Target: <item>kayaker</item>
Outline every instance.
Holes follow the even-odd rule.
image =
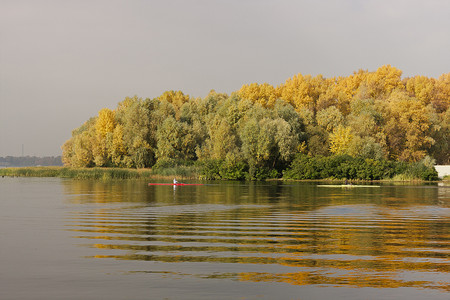
[[[178,184],[178,182],[174,177],[173,182],[173,184]]]

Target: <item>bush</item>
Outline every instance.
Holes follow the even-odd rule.
[[[206,160],[200,162],[200,177],[201,179],[212,180],[221,179],[220,171],[223,163],[223,160]]]
[[[254,177],[255,178],[250,178],[248,179],[264,180],[272,178],[278,178],[279,176],[278,172],[276,169],[272,169],[267,167],[262,167],[258,168],[255,168]]]
[[[427,166],[425,162],[421,162],[409,164],[404,162],[397,162],[382,160],[356,158],[346,155],[338,155],[327,157],[310,157],[303,154],[298,154],[288,169],[283,172],[284,178],[301,180],[308,179],[326,179],[330,178],[335,179],[375,180],[388,179],[397,176],[396,178],[415,178],[429,181],[438,179],[436,170],[432,167]],[[402,176],[398,177],[401,173]]]
[[[434,167],[426,166],[423,160],[419,162],[413,163],[408,165],[406,169],[403,173],[406,175],[408,175],[413,178],[420,179],[428,181],[438,180],[438,174]]]
[[[265,180],[271,178],[278,178],[279,174],[277,170],[267,167],[258,167],[254,166],[251,168],[245,162],[239,161],[211,160],[205,160],[200,162],[201,166],[200,171],[200,178],[210,180],[217,180],[221,179],[226,180]]]
[[[298,154],[294,160],[291,164],[290,168],[283,172],[283,176],[288,179],[296,179],[300,180],[305,179],[315,179],[315,172],[319,170],[313,164],[315,159],[303,154]]]
[[[243,162],[223,162],[220,169],[219,170],[219,174],[222,179],[233,180],[243,180],[247,177],[248,171],[248,165]]]
[[[248,176],[248,165],[243,162],[227,162],[223,160],[205,160],[200,162],[200,174],[201,179],[214,180],[224,179],[227,180],[245,180]]]

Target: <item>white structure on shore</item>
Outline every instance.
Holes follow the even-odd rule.
[[[450,165],[434,165],[435,168],[438,173],[438,177],[441,178],[442,178],[447,175],[450,175]]]

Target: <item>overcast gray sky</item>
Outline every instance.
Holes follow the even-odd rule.
[[[381,65],[390,64],[402,70],[404,77],[419,75],[434,77],[450,72],[450,1],[446,0],[230,0],[76,0],[0,0],[0,156],[21,156],[23,144],[25,155],[61,155],[60,146],[71,136],[71,132],[104,107],[113,108],[127,96],[156,97],[167,90],[180,90],[194,97],[205,97],[210,90],[229,93],[238,89],[244,84],[255,82],[277,85],[296,74],[322,74],[326,77],[347,76],[359,69],[375,70]]]

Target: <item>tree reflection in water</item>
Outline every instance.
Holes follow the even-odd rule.
[[[243,183],[212,184],[208,186],[181,187],[174,189],[162,186],[148,187],[140,181],[129,181],[124,183],[72,182],[65,184],[67,193],[74,196],[70,200],[81,205],[73,214],[70,229],[96,252],[90,258],[158,262],[158,270],[152,270],[153,264],[146,265],[149,269],[141,272],[160,272],[166,276],[182,276],[258,282],[283,282],[295,285],[322,285],[387,288],[410,287],[434,289],[449,293],[450,212],[449,199],[438,187],[423,187],[387,186],[376,189],[319,189],[315,184]]]

